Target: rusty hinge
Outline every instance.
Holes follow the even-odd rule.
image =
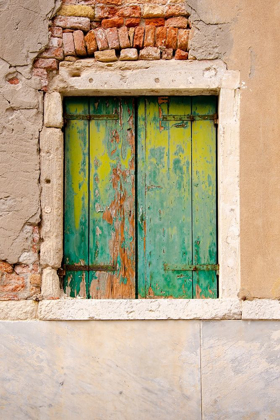
[[[218,271],[219,269],[219,264],[203,264],[189,265],[173,264],[175,265],[169,264],[164,264],[164,270],[167,271]]]
[[[60,268],[57,271],[59,277],[63,277],[65,276],[67,271],[88,271],[86,272],[93,271],[97,271],[112,272],[117,270],[117,265],[82,265],[74,264],[70,265],[66,264],[67,265],[64,265]]]

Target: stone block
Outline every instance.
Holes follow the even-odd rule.
[[[177,42],[178,28],[175,28],[171,27],[167,29],[167,33],[166,46],[169,50],[170,48],[175,50],[177,47]]]
[[[31,300],[25,300],[21,301],[0,301],[0,320],[8,321],[12,321],[17,320],[19,321],[36,319],[36,316],[38,307],[38,303]]]
[[[135,27],[139,26],[140,22],[140,19],[138,18],[127,18],[129,19],[125,19],[125,25],[129,28]]]
[[[89,55],[94,55],[94,52],[97,51],[97,43],[95,35],[94,30],[92,30],[88,32],[85,37],[85,41],[88,54]]]
[[[108,42],[110,50],[111,49],[120,49],[120,45],[118,36],[118,32],[117,28],[108,28],[110,29],[106,29],[106,35]]]
[[[54,92],[52,93],[48,93],[45,95],[44,110],[44,124],[46,127],[61,128],[62,128],[63,124],[63,118],[62,101],[61,96],[58,92]]]
[[[156,28],[156,46],[159,47],[165,47],[166,45],[167,31],[166,27],[160,27]]]
[[[29,281],[32,286],[40,287],[41,285],[41,275],[39,274],[31,274],[29,277]]]
[[[166,48],[168,49],[163,49],[162,52],[162,59],[167,60],[169,60],[173,58],[173,49],[171,48]]]
[[[94,54],[95,58],[97,61],[106,62],[112,62],[117,61],[117,59],[116,55],[115,50],[107,50],[105,51],[96,51]]]
[[[75,49],[76,55],[79,56],[83,57],[87,56],[87,53],[85,44],[84,35],[83,31],[79,30],[73,32],[73,36]]]
[[[59,47],[50,47],[52,48],[48,48],[40,54],[40,57],[43,58],[54,58],[58,60],[63,60],[64,56],[63,48]]]
[[[134,48],[139,48],[139,49],[143,47],[144,35],[144,28],[142,27],[136,27],[135,30],[134,34],[133,43]]]
[[[152,25],[153,26],[157,27],[164,26],[165,24],[165,19],[163,18],[155,18],[153,19],[145,19],[145,25],[148,26]]]
[[[111,18],[115,16],[116,16],[118,10],[116,7],[100,6],[96,6],[95,10],[96,18],[98,19]]]
[[[58,299],[61,295],[60,283],[59,278],[57,274],[57,271],[49,267],[45,269],[44,268],[42,278],[41,293],[44,299]]]
[[[155,29],[157,29],[153,26],[147,26],[145,29],[144,47],[149,47],[149,46],[153,47],[155,44]]]
[[[126,49],[122,49],[120,55],[120,60],[123,61],[133,61],[138,59],[138,50],[135,48],[128,48]]]
[[[62,5],[62,6],[55,15],[60,16],[67,16],[86,17],[92,19],[94,18],[94,10],[91,6],[83,5]]]
[[[184,17],[174,17],[170,18],[165,21],[165,25],[168,27],[185,28],[187,28],[188,23],[188,19]]]
[[[183,51],[179,49],[177,49],[175,55],[175,60],[187,60],[188,58],[188,52]]]
[[[78,17],[72,16],[68,17],[62,16],[57,16],[54,20],[54,25],[57,26],[61,27],[65,29],[81,30],[86,31],[86,32],[90,30],[90,19],[86,17]]]
[[[101,28],[99,28],[93,31],[95,35],[98,48],[100,51],[108,49],[108,42],[106,36],[105,30]]]
[[[147,4],[149,5],[144,5],[143,10],[143,17],[146,18],[164,17],[164,6],[152,4]]]
[[[126,28],[125,26],[118,29],[118,33],[120,45],[121,48],[129,48],[131,45],[129,39],[127,26]]]
[[[180,49],[184,51],[186,51],[190,48],[188,48],[189,36],[190,31],[186,29],[179,29],[178,34],[178,49]]]
[[[58,63],[56,59],[50,59],[40,58],[36,60],[35,60],[34,64],[34,68],[40,68],[48,70],[57,70],[58,68]]]
[[[62,38],[56,37],[51,37],[49,42],[49,46],[52,47],[56,47],[54,48],[61,47],[63,46],[63,43]]]
[[[166,5],[164,8],[164,15],[166,18],[173,17],[186,16],[188,17],[190,15],[186,8],[186,5],[183,3],[179,4]]]
[[[40,250],[40,261],[42,266],[50,266],[54,268],[59,268],[61,264],[63,252],[63,246],[62,242],[63,234],[63,134],[61,130],[56,128],[44,128],[41,133],[40,137],[41,165],[41,187],[42,225],[41,234],[43,241]]]
[[[63,33],[63,42],[64,54],[68,56],[74,56],[75,54],[75,49],[74,42],[73,33]]]
[[[131,6],[127,7],[123,7],[118,10],[117,15],[118,16],[128,18],[137,18],[141,17],[141,10],[140,6]]]
[[[160,58],[160,49],[156,47],[148,47],[141,49],[139,55],[139,59],[146,60],[159,60]]]
[[[115,27],[118,28],[124,25],[124,19],[120,17],[112,17],[114,18],[107,19],[103,19],[101,23],[102,28],[106,29]]]

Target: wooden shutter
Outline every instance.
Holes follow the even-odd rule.
[[[213,115],[216,111],[216,99],[212,97],[171,97],[169,98],[148,98],[139,100],[138,115],[138,180],[137,184],[138,196],[138,283],[139,297],[160,298],[168,297],[181,298],[202,298],[217,297],[217,283],[216,278],[217,260],[216,203],[216,132]]]
[[[65,288],[67,295],[95,298],[135,298],[135,188],[134,184],[135,156],[134,101],[130,98],[100,98],[66,98],[65,103],[66,120],[65,135],[65,211],[64,260],[66,272]]]

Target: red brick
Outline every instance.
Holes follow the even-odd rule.
[[[175,60],[187,60],[188,58],[188,53],[179,49],[177,49],[175,55]]]
[[[97,43],[98,48],[100,51],[108,49],[108,44],[105,31],[101,28],[94,30],[95,35]]]
[[[90,19],[86,17],[72,17],[74,16],[69,17],[61,16],[57,16],[53,21],[55,25],[61,27],[65,29],[75,29],[79,30],[88,31],[90,30]]]
[[[159,60],[160,58],[160,49],[155,47],[145,47],[147,48],[143,48],[139,53],[139,59],[148,60]]]
[[[115,16],[118,10],[116,7],[100,6],[96,6],[95,11],[95,17],[96,19],[111,18]]]
[[[136,18],[141,17],[141,8],[138,6],[132,6],[128,7],[124,7],[118,10],[117,15],[117,16],[129,18]]]
[[[106,35],[108,42],[110,50],[111,49],[120,49],[120,45],[118,36],[118,32],[117,28],[110,28],[106,30]]]
[[[49,30],[51,34],[53,37],[62,38],[62,28],[60,27],[51,27]]]
[[[58,63],[56,59],[50,59],[38,58],[34,63],[34,67],[37,68],[42,68],[48,70],[57,70],[58,68]]]
[[[64,51],[65,55],[70,56],[74,56],[75,54],[75,49],[73,35],[72,33],[63,33],[63,39]]]
[[[123,1],[124,0],[102,0],[102,3],[106,4],[117,5],[121,5]]]
[[[166,18],[170,17],[187,16],[187,17],[190,15],[186,8],[185,4],[178,4],[176,5],[167,5],[164,10],[164,13]]]
[[[72,33],[75,31],[71,29],[65,29],[64,28],[63,33]]]
[[[125,25],[128,27],[135,27],[139,26],[140,22],[140,19],[138,18],[130,18],[125,20]]]
[[[125,26],[120,28],[119,27],[118,31],[120,46],[122,48],[129,48],[131,45],[129,39],[127,26],[126,28]]]
[[[153,26],[148,26],[145,28],[145,32],[144,45],[145,47],[154,46],[155,44],[155,32],[156,28]]]
[[[0,261],[0,272],[7,273],[12,273],[13,271],[13,266],[8,263],[4,261]],[[10,80],[12,80],[11,78]]]
[[[94,21],[92,22],[91,23],[91,29],[95,29],[101,26],[101,22],[99,21]]]
[[[93,55],[96,50],[97,52],[97,43],[95,35],[94,30],[90,30],[85,37],[85,40],[87,51],[89,55]]]
[[[20,83],[19,79],[17,77],[13,77],[7,80],[9,84],[10,83],[12,85],[16,85]],[[0,272],[1,270],[1,262],[0,264]]]
[[[119,17],[113,17],[115,18],[107,19],[102,20],[101,26],[105,29],[116,27],[118,28],[124,25],[124,19]]]
[[[135,48],[141,48],[143,47],[144,33],[144,28],[142,27],[137,27],[135,30],[134,36],[133,45]]]
[[[178,28],[174,28],[172,27],[167,29],[167,34],[166,47],[169,48],[176,49],[177,47],[177,40]]]
[[[55,37],[51,37],[49,43],[49,47],[56,47],[54,48],[62,47],[63,43],[62,38]]]
[[[64,53],[62,48],[57,48],[51,47],[42,52],[40,55],[41,58],[55,58],[59,60],[63,60],[64,56]]]
[[[165,21],[165,25],[168,27],[186,28],[187,28],[188,22],[187,18],[183,17],[172,17],[174,18],[170,18]]]
[[[173,49],[171,48],[166,48],[168,49],[164,49],[162,52],[162,59],[167,60],[168,60],[172,59],[173,55]]]
[[[79,30],[76,31],[75,30],[73,34],[75,50],[77,56],[79,56],[83,57],[87,56],[87,52],[86,50],[84,36],[83,31]]]
[[[21,277],[14,273],[10,273],[12,274],[6,274],[2,279],[0,285],[0,293],[18,292],[24,289],[25,287],[25,282],[23,277]]]
[[[151,25],[157,27],[164,26],[165,24],[165,19],[163,18],[156,18],[152,19],[145,19],[145,24],[146,26]]]
[[[167,30],[165,27],[160,27],[156,28],[156,46],[159,47],[164,47],[166,46]]]
[[[184,51],[187,51],[188,49],[189,33],[189,30],[185,29],[179,29],[178,34],[178,49],[180,49]]]

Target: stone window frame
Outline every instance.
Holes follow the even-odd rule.
[[[239,174],[240,76],[239,71],[228,70],[222,61],[176,61],[99,63],[92,59],[61,63],[58,75],[54,77],[45,96],[44,107],[44,126],[40,138],[41,162],[41,173],[42,239],[40,261],[43,269],[42,284],[42,300],[39,305],[39,311],[44,319],[78,320],[85,319],[239,319],[241,315],[241,301],[237,298],[240,287],[240,207]],[[57,270],[61,265],[63,254],[63,158],[64,149],[63,132],[63,111],[62,102],[64,96],[174,96],[217,95],[219,120],[218,129],[218,259],[220,265],[219,276],[219,298],[203,300],[175,299],[148,299],[86,300],[78,298],[66,298],[61,290]]]

